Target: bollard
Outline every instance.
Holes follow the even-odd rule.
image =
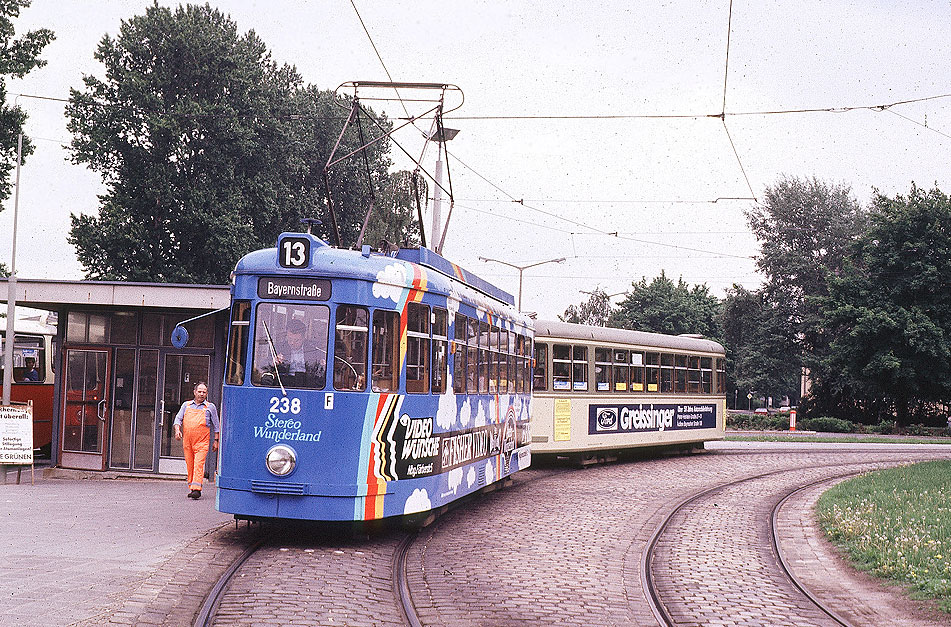
[[[789,418],[790,418],[790,423],[789,430],[792,432],[796,431],[796,414],[797,414],[796,410],[791,410]]]

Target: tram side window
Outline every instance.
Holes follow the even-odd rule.
[[[721,358],[716,358],[716,394],[724,394],[726,390],[725,360],[726,359]]]
[[[621,392],[628,391],[630,382],[629,351],[625,350],[613,350],[613,382],[613,390]]]
[[[326,382],[326,364],[329,324],[329,307],[322,305],[306,305],[263,302],[257,305],[255,317],[254,348],[251,378],[252,385],[266,387],[285,387],[305,389],[322,389]]]
[[[444,309],[434,308],[432,319],[432,334],[433,338],[432,347],[432,393],[439,394],[446,392],[446,378],[448,347],[448,312]]]
[[[341,305],[337,307],[336,318],[334,356],[334,388],[338,390],[361,391],[366,388],[366,367],[369,330],[369,316],[366,308],[349,305]]]
[[[430,312],[429,307],[420,303],[409,303],[407,310],[407,347],[406,370],[406,392],[424,394],[429,392],[430,320]]]
[[[247,364],[247,351],[250,332],[250,318],[251,306],[249,301],[235,301],[232,306],[226,368],[226,383],[230,385],[243,385]]]
[[[46,380],[46,351],[44,345],[44,338],[40,336],[29,336],[21,334],[14,334],[13,361],[13,382],[40,383]],[[5,338],[0,338],[0,357],[5,353]],[[0,378],[3,372],[2,358],[0,358]]]
[[[612,376],[611,349],[602,347],[595,347],[595,383],[597,391],[610,391],[612,387]]]
[[[373,391],[381,392],[390,391],[397,391],[399,387],[399,373],[400,357],[399,353],[400,331],[400,317],[398,311],[376,310],[373,315],[372,381]]]
[[[680,393],[686,393],[688,388],[688,380],[687,359],[687,355],[675,355],[675,392]]]
[[[478,393],[483,394],[488,393],[489,363],[489,326],[487,322],[480,322],[478,325],[478,333],[477,337],[478,345],[478,362],[479,366],[478,379]]]
[[[649,352],[645,354],[645,374],[647,389],[648,392],[658,392],[660,389],[660,354]]]
[[[687,357],[688,363],[688,368],[687,372],[688,376],[687,387],[687,392],[693,394],[699,394],[701,391],[701,380],[700,357],[692,355]]]
[[[556,391],[571,390],[571,347],[567,345],[557,344],[552,345],[552,389]]]
[[[488,393],[495,394],[498,392],[499,368],[500,356],[499,347],[499,328],[495,326],[488,326],[488,352],[487,357],[489,366],[487,379],[488,387]]]
[[[466,362],[466,373],[467,377],[466,386],[467,393],[472,394],[478,393],[479,389],[480,369],[484,372],[485,364],[480,362],[479,355],[479,325],[478,320],[471,318],[467,318],[467,327],[466,349],[467,353]]]
[[[631,377],[630,382],[630,390],[636,392],[643,392],[645,389],[644,366],[644,356],[642,352],[633,351],[630,355],[630,359],[631,363],[630,372]]]
[[[509,332],[506,330],[500,330],[500,340],[499,344],[500,348],[499,359],[499,393],[504,394],[514,391],[514,389],[510,389],[510,363],[512,360],[512,351],[509,342]]]
[[[466,343],[467,330],[468,326],[467,319],[463,314],[456,313],[454,319],[454,360],[453,389],[455,393],[464,393],[466,389],[467,372],[466,361],[467,348]]]
[[[708,357],[702,357],[700,360],[701,388],[701,393],[706,394],[710,394],[712,391],[712,358]]]
[[[515,386],[515,393],[523,393],[525,390],[525,370],[524,366],[525,356],[525,339],[522,335],[513,333],[515,344],[515,368],[513,377]]]
[[[529,356],[534,354],[533,348],[532,346],[533,342],[532,338],[524,337],[524,354],[522,376],[523,374],[522,383],[523,389],[520,391],[526,393],[531,392],[533,375],[532,368],[532,360]]]
[[[587,359],[588,349],[584,346],[574,346],[572,350],[572,389],[576,391],[588,391],[588,366]]]
[[[506,364],[508,368],[506,382],[504,389],[510,394],[516,393],[517,383],[517,368],[518,366],[516,358],[516,335],[514,331],[505,331],[504,333],[506,340],[507,349]]]
[[[664,353],[666,354],[661,354],[661,380],[660,393],[671,393],[674,389],[674,355]]]
[[[549,345],[544,343],[537,343],[534,350],[535,364],[533,375],[533,389],[536,391],[544,391],[548,390],[548,359]]]

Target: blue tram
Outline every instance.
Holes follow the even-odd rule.
[[[252,252],[238,262],[233,276],[231,320],[222,401],[222,431],[216,507],[239,518],[279,518],[333,521],[362,521],[427,512],[488,486],[530,465],[530,413],[533,343],[531,322],[515,310],[511,296],[423,247],[386,254],[334,248],[309,233],[283,233],[274,248]]]

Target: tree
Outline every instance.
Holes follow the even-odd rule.
[[[660,276],[656,277],[649,283],[643,277],[640,282],[632,283],[632,288],[610,316],[609,326],[669,334],[698,334],[711,338],[719,337],[718,317],[722,306],[719,300],[710,294],[706,285],[690,287],[680,278],[676,284],[662,272]]]
[[[69,238],[89,278],[194,283],[225,283],[237,259],[251,250],[272,246],[281,231],[300,230],[301,217],[320,217],[324,222],[318,234],[333,242],[322,171],[349,111],[349,101],[303,83],[295,68],[273,62],[265,45],[252,31],[242,35],[231,18],[208,6],[183,5],[173,11],[154,3],[144,14],[123,22],[117,37],[104,36],[94,57],[105,66],[105,79],[84,76],[85,90],[72,90],[68,110],[73,162],[82,163],[101,173],[107,186],[97,216],[73,215]],[[342,242],[352,246],[362,225],[371,185],[384,190],[388,176],[387,142],[377,142],[367,153],[367,161],[351,159],[332,168],[329,176]],[[361,145],[357,129],[349,129],[341,144],[344,155]],[[382,212],[373,219],[386,222],[388,216]]]
[[[22,78],[34,69],[45,66],[47,61],[39,59],[40,52],[56,37],[50,29],[40,29],[27,32],[18,38],[14,38],[15,32],[13,20],[18,17],[22,9],[30,6],[32,0],[0,0],[0,201],[7,199],[12,191],[11,173],[16,166],[16,160],[18,137],[22,132],[27,115],[18,105],[7,105],[6,77]],[[21,159],[33,153],[34,147],[28,137],[24,136],[22,142]]]
[[[936,188],[927,192],[913,185],[907,197],[897,196],[893,199],[877,194],[870,215],[870,228],[854,246],[854,262],[847,264],[842,275],[831,282],[830,296],[822,300],[825,323],[834,337],[824,365],[826,370],[843,373],[843,384],[855,390],[871,403],[884,398],[900,427],[907,424],[913,410],[930,403],[946,403],[951,400],[951,285],[951,199]]]
[[[559,316],[559,321],[596,326],[606,326],[611,315],[611,304],[607,293],[597,286],[594,291],[590,293],[590,298],[576,307],[572,304],[565,310],[564,315]]]
[[[764,306],[769,305],[769,322],[778,327],[771,330],[769,335],[791,338],[790,342],[779,342],[774,348],[785,352],[772,356],[797,367],[808,367],[815,393],[835,387],[844,391],[844,387],[834,382],[840,373],[823,368],[831,339],[822,321],[819,300],[827,295],[830,277],[841,275],[852,244],[864,231],[867,220],[866,213],[844,185],[832,185],[818,180],[784,177],[766,191],[764,202],[749,212],[747,217],[761,248],[756,264],[765,277],[763,290]],[[824,403],[815,406],[836,414],[839,401],[832,405]]]
[[[740,286],[734,285],[727,293],[721,316],[722,338],[726,350],[728,379],[738,391],[752,392],[776,398],[788,397],[793,400],[797,399],[800,377],[800,360],[788,358],[795,340],[791,336],[789,326],[785,324],[785,316],[776,306],[765,299],[762,291],[751,292]]]
[[[383,242],[405,247],[417,246],[421,244],[417,205],[417,192],[420,204],[425,203],[428,187],[425,180],[421,175],[408,171],[398,171],[387,175],[387,184],[382,190],[364,236],[364,242],[372,246],[377,246]],[[415,176],[415,188],[413,181]]]

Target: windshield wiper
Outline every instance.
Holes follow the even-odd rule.
[[[283,396],[287,396],[286,390],[281,380],[280,374],[278,370],[277,354],[272,339],[271,335],[266,322],[262,320],[262,324],[264,328],[274,371]]]

